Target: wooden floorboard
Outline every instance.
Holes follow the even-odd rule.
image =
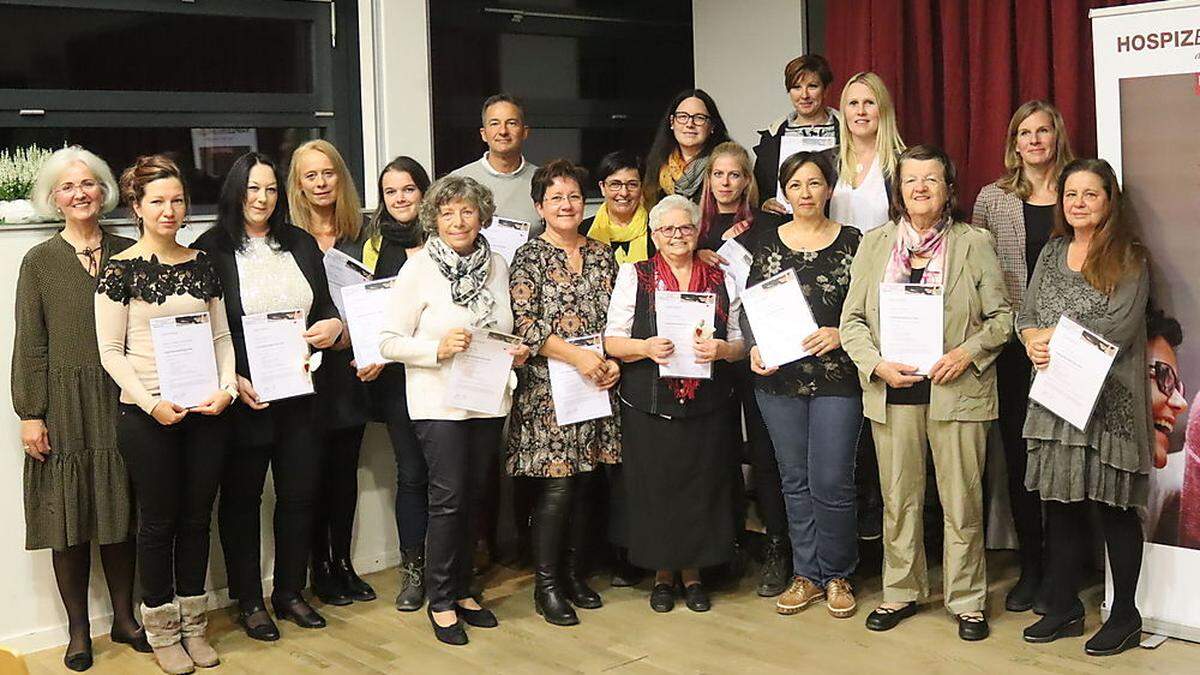
[[[833,619],[819,606],[787,618],[773,613],[773,600],[756,597],[750,577],[737,588],[713,593],[713,610],[704,614],[691,613],[680,602],[672,613],[656,614],[647,606],[648,586],[617,590],[596,582],[606,601],[602,610],[579,610],[582,625],[565,628],[551,626],[533,612],[530,576],[499,567],[487,577],[486,603],[502,621],[499,629],[470,629],[471,645],[450,648],[435,641],[424,612],[401,614],[391,607],[399,576],[391,570],[368,576],[381,599],[344,607],[319,607],[330,624],[325,630],[304,630],[285,622],[280,624],[284,637],[276,643],[253,642],[232,621],[232,608],[211,612],[210,636],[223,661],[217,668],[197,672],[224,675],[367,673],[606,673],[625,675],[684,673],[873,673],[966,674],[1200,673],[1200,645],[1171,640],[1156,650],[1136,650],[1114,657],[1096,659],[1083,654],[1084,638],[1064,639],[1049,645],[1026,645],[1019,636],[1033,615],[1001,612],[1004,591],[1015,581],[1011,554],[993,553],[989,558],[992,581],[990,593],[992,637],[978,644],[957,640],[955,621],[938,606],[931,606],[889,633],[870,633],[862,626],[866,613],[879,599],[879,577],[859,583],[859,614],[848,620]],[[99,638],[95,642],[96,664],[89,673],[130,675],[159,673],[151,657]],[[30,673],[62,673],[61,648],[28,655]],[[1096,630],[1101,587],[1086,592],[1088,635]]]

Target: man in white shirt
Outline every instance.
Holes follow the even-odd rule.
[[[530,238],[538,236],[544,229],[531,199],[531,179],[538,167],[524,159],[522,152],[523,144],[530,132],[525,123],[523,108],[514,97],[503,93],[491,96],[483,103],[480,136],[489,148],[480,159],[455,170],[451,174],[470,177],[489,188],[493,193],[497,217],[527,222],[531,225]]]

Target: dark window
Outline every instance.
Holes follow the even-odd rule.
[[[4,59],[0,59],[0,149],[35,144],[50,148],[77,143],[101,155],[118,173],[138,155],[160,152],[172,154],[189,175],[197,212],[211,211],[223,175],[235,155],[252,147],[275,157],[285,167],[295,146],[312,138],[327,138],[341,149],[357,182],[362,182],[361,124],[356,1],[334,3],[299,0],[205,0],[201,2],[164,2],[160,0],[0,0],[0,25],[5,27]]]
[[[527,158],[536,163],[563,156],[593,169],[604,154],[621,148],[645,154],[665,106],[678,91],[693,86],[692,16],[691,1],[569,0],[552,4],[474,0],[430,3],[435,162],[439,176],[478,158],[486,149],[479,136],[481,102],[488,96],[504,90],[525,102],[527,123],[532,129],[524,150]],[[590,183],[588,194],[597,194],[599,189]]]

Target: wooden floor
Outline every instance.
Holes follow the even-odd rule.
[[[531,577],[500,568],[488,576],[486,601],[502,622],[498,629],[469,629],[471,641],[467,647],[447,647],[434,640],[425,612],[401,614],[391,606],[398,582],[394,569],[369,576],[381,599],[340,608],[317,606],[330,623],[325,630],[306,630],[281,622],[282,639],[274,644],[251,641],[232,622],[232,608],[212,612],[209,634],[223,661],[211,675],[298,673],[602,673],[869,673],[883,675],[894,673],[1001,673],[1200,673],[1200,645],[1171,640],[1155,650],[1134,650],[1115,657],[1094,658],[1083,655],[1084,638],[1064,639],[1049,645],[1028,645],[1019,636],[1033,615],[991,610],[992,637],[978,644],[957,640],[955,622],[938,606],[931,606],[889,633],[869,633],[862,624],[866,614],[879,600],[879,577],[864,582],[858,592],[860,612],[852,619],[835,620],[820,606],[788,618],[774,614],[773,600],[756,597],[749,576],[739,588],[714,594],[712,612],[692,614],[680,602],[671,614],[655,614],[647,604],[648,587],[613,589],[597,582],[606,603],[601,610],[580,610],[581,625],[565,628],[550,626],[532,611]],[[104,639],[95,641],[95,674],[159,673],[151,658]],[[1004,591],[1015,581],[1011,555],[1000,552],[989,557],[992,584],[989,601],[992,608],[1002,607]],[[31,673],[67,672],[61,664],[61,648],[27,656]],[[1097,628],[1100,587],[1088,591],[1087,636]]]

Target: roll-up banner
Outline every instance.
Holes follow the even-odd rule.
[[[1091,11],[1093,42],[1098,154],[1111,163],[1121,181],[1125,199],[1125,215],[1134,220],[1149,251],[1153,273],[1153,304],[1161,310],[1148,320],[1147,383],[1154,422],[1154,456],[1149,504],[1143,516],[1146,538],[1137,602],[1147,631],[1200,642],[1200,397],[1195,396],[1200,387],[1200,0],[1171,0]],[[1107,585],[1105,609],[1112,600],[1111,580]]]

